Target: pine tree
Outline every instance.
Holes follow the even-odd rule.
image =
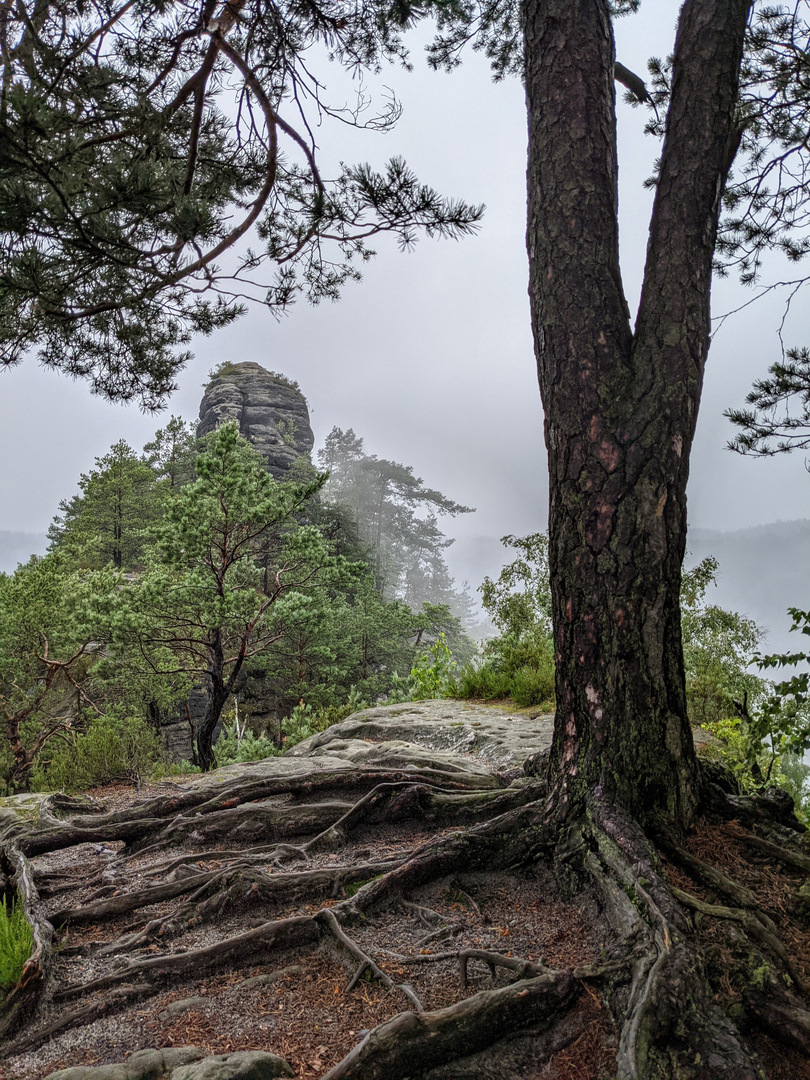
[[[349,428],[346,432],[334,426],[318,455],[319,465],[330,472],[323,498],[348,507],[354,515],[360,536],[370,549],[378,590],[384,598],[402,598],[416,611],[424,602],[456,604],[456,593],[443,554],[453,541],[444,536],[437,524],[437,515],[454,516],[474,511],[449,499],[440,492],[426,487],[411,467],[365,454],[362,440]]]
[[[273,609],[289,591],[301,592],[323,586],[323,571],[334,563],[317,528],[298,526],[297,517],[322,484],[321,476],[307,483],[277,482],[267,471],[262,459],[231,421],[209,435],[195,464],[196,480],[177,489],[166,506],[153,563],[124,593],[116,633],[120,657],[135,668],[166,675],[174,671],[204,680],[207,693],[205,714],[196,731],[198,761],[206,771],[214,765],[213,734],[227,699],[233,694],[247,661],[264,650],[284,632]],[[270,555],[276,559],[268,573]]]
[[[49,530],[50,548],[68,554],[79,566],[100,567],[110,563],[117,569],[131,570],[142,562],[152,526],[159,516],[161,503],[155,472],[137,456],[125,441],[121,440],[112,446],[107,454],[96,459],[96,467],[79,479],[80,494],[59,503],[62,514],[56,517]]]

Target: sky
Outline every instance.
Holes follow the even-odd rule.
[[[532,532],[547,525],[547,486],[541,410],[530,331],[524,238],[526,122],[522,87],[517,79],[493,85],[485,60],[473,53],[453,75],[429,71],[415,44],[413,74],[393,68],[379,83],[393,87],[405,110],[398,127],[390,134],[319,130],[324,162],[367,160],[378,167],[390,156],[403,155],[421,179],[445,194],[488,205],[479,235],[458,242],[422,240],[405,255],[383,239],[362,283],[347,286],[339,303],[296,307],[278,323],[260,307],[225,331],[193,343],[194,355],[162,417],[144,416],[133,406],[112,405],[90,395],[87,385],[41,369],[34,358],[0,374],[0,529],[42,532],[80,477],[120,437],[138,449],[172,413],[194,420],[209,369],[221,361],[253,361],[298,380],[309,401],[317,445],[334,425],[355,430],[370,452],[411,465],[427,485],[478,511],[447,524],[447,533],[463,540]],[[810,482],[801,456],[752,461],[724,449],[733,432],[721,412],[742,402],[751,384],[777,356],[782,305],[777,297],[753,304],[723,324],[711,347],[688,492],[690,524],[725,531],[774,521],[810,517]],[[642,186],[660,146],[643,133],[645,111],[619,104],[620,228],[623,270],[631,308],[637,303],[651,196]],[[644,75],[647,56],[666,54],[672,47],[678,5],[668,0],[646,0],[640,14],[617,22],[617,56],[628,67]],[[753,298],[753,292],[727,280],[714,289],[713,312],[717,316]],[[798,297],[785,329],[786,343],[810,343],[810,312]],[[320,77],[344,94],[346,77],[327,66]]]

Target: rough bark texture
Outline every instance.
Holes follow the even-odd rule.
[[[607,0],[530,0],[526,7],[526,79],[529,120],[528,237],[531,306],[550,467],[550,561],[557,668],[557,723],[551,759],[555,806],[564,817],[594,785],[642,821],[664,819],[687,826],[698,798],[696,765],[686,717],[679,606],[680,571],[686,537],[686,481],[708,344],[710,276],[720,198],[735,140],[733,119],[748,0],[686,0],[679,25],[671,102],[636,333],[632,332],[619,270],[613,40]]]

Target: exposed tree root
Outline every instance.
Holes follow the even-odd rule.
[[[53,926],[44,915],[30,864],[15,841],[11,841],[3,846],[3,863],[11,877],[11,883],[21,900],[25,916],[31,929],[33,945],[32,952],[24,964],[18,982],[6,998],[3,1012],[0,1016],[0,1038],[18,1027],[28,1014],[32,1012],[49,976],[53,959]]]
[[[793,980],[805,990],[802,984],[801,977],[796,970],[786,948],[777,935],[764,924],[763,916],[745,909],[735,909],[706,903],[691,895],[671,885],[671,891],[676,900],[688,907],[710,917],[736,921],[742,925],[751,937],[765,947],[777,958],[781,961]]]
[[[489,969],[494,980],[497,967],[502,967],[517,974],[518,979],[523,979],[539,977],[543,972],[540,966],[522,958],[509,957],[489,951],[477,949],[463,949],[458,952],[460,979],[462,987],[466,987],[468,983],[468,965],[471,960],[479,960],[485,963]]]
[[[749,990],[746,995],[746,1007],[750,1015],[756,1018],[764,1030],[771,1032],[775,1037],[786,1041],[805,1054],[810,1054],[810,1013],[794,1001],[787,1000],[783,987],[775,987],[772,980],[766,991]]]
[[[162,831],[182,829],[183,816],[193,811],[192,821],[220,811],[233,810],[241,806],[281,795],[291,795],[301,798],[323,791],[351,791],[381,783],[414,782],[413,770],[379,769],[359,766],[350,770],[346,768],[228,782],[212,797],[207,789],[191,789],[182,793],[155,797],[144,801],[135,809],[122,810],[100,815],[88,814],[78,823],[61,821],[50,815],[44,828],[26,830],[20,825],[20,850],[30,857],[80,844],[124,841],[131,846]],[[502,788],[498,778],[425,768],[418,771],[419,782],[461,792]],[[229,833],[231,818],[220,819],[220,832],[225,836]]]
[[[783,843],[775,843],[759,836],[755,833],[741,830],[736,830],[738,836],[748,845],[766,854],[772,859],[776,859],[785,865],[799,870],[805,873],[810,873],[810,853],[805,854],[791,846],[787,846]]]
[[[589,837],[585,833],[568,858],[583,852],[583,865],[603,898],[605,915],[624,951],[635,950],[636,957],[629,986],[618,983],[608,995],[620,1028],[617,1064],[619,1080],[645,1080],[649,1077],[701,1077],[732,1080],[755,1080],[758,1071],[731,1022],[715,1004],[703,973],[701,960],[686,923],[662,875],[656,851],[633,821],[594,797],[588,815],[595,828]],[[702,1072],[694,1067],[695,1061],[713,1062],[712,1072]]]
[[[138,987],[124,986],[115,988],[105,995],[88,1004],[67,1013],[55,1020],[31,1031],[6,1044],[3,1049],[3,1057],[11,1057],[42,1045],[55,1036],[62,1033],[94,1022],[121,1009],[125,1006],[148,995],[151,988],[145,985]]]
[[[288,947],[312,941],[317,937],[317,929],[313,919],[307,915],[282,920],[270,921],[254,929],[206,947],[127,963],[118,971],[87,982],[67,986],[55,995],[56,1000],[66,1000],[140,979],[152,982],[167,975],[183,977],[189,973],[207,972],[232,962],[237,964],[243,955],[256,955],[276,947]]]
[[[420,1013],[424,1011],[421,1003],[412,987],[408,983],[395,984],[393,980],[381,970],[371,957],[360,948],[343,930],[333,910],[324,907],[314,918],[326,925],[340,943],[359,964],[347,988],[347,992],[354,987],[367,970],[389,989],[397,989],[401,991],[416,1009]]]
[[[304,897],[322,896],[335,897],[349,884],[379,876],[393,868],[398,862],[369,863],[272,875],[253,869],[247,864],[236,864],[223,869],[199,873],[178,881],[100,900],[75,909],[62,909],[54,913],[51,920],[54,925],[93,923],[188,893],[192,894],[171,920],[159,920],[162,924],[186,920],[202,921],[208,912],[219,914],[229,902],[240,899],[261,899],[273,903],[294,902]]]
[[[505,1033],[550,1021],[572,1001],[579,989],[576,980],[568,972],[550,972],[529,980],[522,980],[507,987],[481,992],[451,1007],[432,1013],[402,1013],[373,1031],[338,1065],[325,1074],[324,1080],[400,1080],[473,1053],[497,1041]]]
[[[408,1010],[376,1026],[340,1061],[325,1072],[323,1080],[438,1077],[454,1063],[531,1030],[536,1052],[551,1054],[580,1030],[570,1013],[583,988],[607,1005],[616,1031],[617,1080],[760,1080],[766,1072],[712,989],[694,919],[733,928],[735,948],[751,967],[740,1005],[748,1024],[760,1025],[803,1053],[810,1053],[810,1019],[803,970],[753,889],[692,853],[682,838],[646,836],[635,822],[594,792],[583,812],[561,826],[549,818],[541,780],[522,780],[507,788],[441,770],[343,770],[229,783],[206,799],[175,792],[113,815],[89,814],[62,823],[51,813],[43,831],[4,839],[3,873],[21,890],[38,945],[2,1022],[5,1031],[22,1026],[48,987],[51,1014],[3,1048],[7,1057],[113,1013],[120,1013],[166,986],[192,982],[331,941],[350,973],[337,997],[366,993],[364,975],[408,1001]],[[562,891],[595,900],[604,948],[598,961],[550,967],[540,955],[469,942],[469,919],[492,938],[487,911],[468,875],[530,873],[533,867],[549,867]],[[801,834],[791,826],[778,799],[769,821],[769,800],[749,801],[712,787],[707,802],[722,818],[750,823],[728,827],[742,843],[796,872],[808,869]],[[50,863],[39,872],[30,854],[114,838],[130,846],[76,879]],[[429,1005],[418,986],[428,970],[457,970],[456,987],[465,994],[483,964],[495,985],[440,1009]],[[667,881],[658,850],[710,896],[707,900]],[[33,878],[38,874],[52,897],[75,890],[81,900],[44,910]],[[59,973],[50,979],[52,925],[76,935],[59,953]],[[406,945],[374,936],[394,919]],[[376,834],[397,826],[394,850],[377,847]],[[423,839],[408,843],[402,821],[417,822]],[[268,805],[265,800],[284,794],[303,801],[288,806]],[[147,919],[121,928],[121,917],[144,909]],[[71,980],[67,973],[88,957],[95,966]],[[165,950],[169,938],[178,938],[176,950],[138,956],[138,950]],[[295,869],[278,871],[274,865],[296,861]],[[226,912],[237,926],[218,926]],[[92,928],[91,940],[81,941],[82,927]],[[260,917],[243,929],[247,911]],[[59,1010],[81,997],[81,1006]],[[417,985],[402,979],[408,969]]]

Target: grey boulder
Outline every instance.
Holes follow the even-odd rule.
[[[235,1052],[230,1054],[206,1057],[203,1051],[195,1047],[146,1049],[133,1053],[126,1062],[99,1066],[78,1066],[60,1070],[49,1075],[45,1080],[274,1080],[279,1077],[294,1078],[294,1071],[286,1061],[276,1055],[262,1051]]]
[[[294,1077],[295,1073],[289,1064],[283,1059],[271,1053],[260,1051],[245,1051],[212,1057],[181,1066],[172,1071],[170,1080],[273,1080],[278,1077]]]

